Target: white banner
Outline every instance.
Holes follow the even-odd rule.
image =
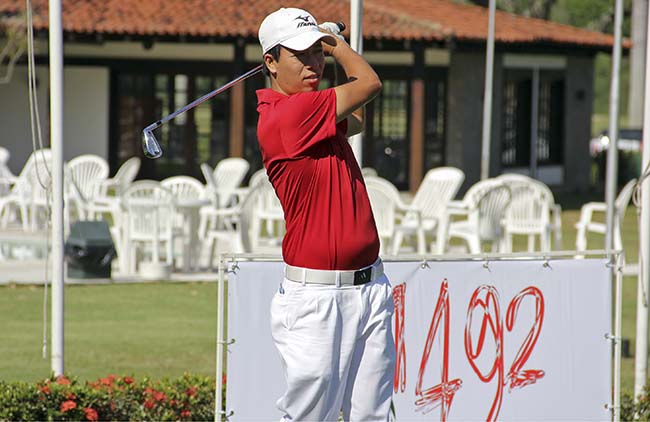
[[[431,262],[423,269],[420,262],[385,262],[385,269],[394,287],[395,309],[393,324],[397,355],[394,395],[395,419],[399,421],[466,420],[609,420],[612,416],[605,406],[611,402],[611,374],[612,348],[605,335],[611,332],[611,294],[610,273],[605,259],[552,260],[547,266],[543,261],[503,260],[485,264],[479,261]],[[282,416],[274,405],[285,389],[280,361],[270,335],[269,311],[271,299],[282,279],[283,265],[278,262],[239,262],[236,273],[230,273],[228,291],[228,338],[236,341],[228,347],[226,410],[234,412],[230,420],[278,420]]]

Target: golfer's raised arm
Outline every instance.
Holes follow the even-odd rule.
[[[382,87],[382,83],[377,75],[370,65],[346,43],[337,39],[337,45],[333,47],[326,47],[326,52],[333,56],[338,63],[342,66],[348,78],[348,82],[334,88],[336,92],[336,108],[337,122],[344,120],[355,111],[373,99],[380,91]]]

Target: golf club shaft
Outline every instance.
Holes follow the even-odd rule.
[[[262,71],[264,65],[261,64],[222,86],[210,92],[148,126],[143,131],[143,149],[146,157],[155,159],[162,155],[162,150],[153,133],[154,130],[188,110],[193,108],[210,99],[222,92],[228,89],[234,85]],[[343,22],[338,22],[337,25],[340,32],[344,31],[346,27]]]
[[[190,109],[191,109],[210,99],[233,86],[234,85],[262,71],[262,65],[259,65],[222,86],[210,92],[177,110],[165,117],[146,127],[143,131],[152,131],[159,127],[163,124],[171,120]]]

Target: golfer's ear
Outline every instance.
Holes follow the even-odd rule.
[[[272,55],[270,54],[264,54],[263,59],[264,63],[271,74],[273,74],[277,73],[277,69],[276,62]]]

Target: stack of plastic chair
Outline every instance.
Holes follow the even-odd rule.
[[[173,176],[165,179],[160,182],[162,186],[170,190],[173,194],[177,204],[181,204],[186,201],[190,200],[199,200],[205,198],[205,187],[200,181],[192,177],[180,175],[182,176]],[[182,228],[185,223],[183,214],[177,212],[176,219],[176,226]]]
[[[376,226],[380,240],[380,254],[384,254],[388,253],[388,248],[392,243],[395,232],[395,228],[399,213],[409,208],[402,203],[399,192],[395,186],[387,180],[379,177],[369,176],[365,178],[365,182]]]
[[[540,251],[550,251],[552,226],[551,221],[551,208],[553,204],[553,198],[549,196],[550,189],[544,189],[542,183],[523,175],[513,174],[505,174],[496,178],[507,184],[511,191],[511,201],[502,223],[504,232],[504,252],[512,252],[514,235],[527,236],[527,249],[530,253],[535,250],[536,237],[539,237]]]
[[[47,216],[48,200],[48,192],[51,182],[51,176],[50,172],[52,156],[50,149],[42,149],[33,152],[14,181],[13,185],[8,195],[0,197],[0,227],[6,228],[13,219],[18,219],[24,231],[34,231],[44,224],[43,218]]]
[[[109,220],[114,225],[121,225],[121,209],[120,200],[121,196],[135,179],[139,170],[141,163],[140,157],[131,157],[122,164],[118,169],[114,177],[103,180],[100,185],[99,193],[93,202],[89,204],[87,210],[89,219],[100,219]]]
[[[269,246],[276,246],[280,245],[285,231],[283,209],[274,189],[269,180],[265,170],[261,169],[256,172],[251,178],[249,184],[249,188],[260,186],[259,199],[254,202],[255,206],[251,216],[251,227],[250,232],[252,250],[256,251],[262,242]]]
[[[65,190],[68,201],[67,214],[69,216],[72,208],[76,209],[78,220],[86,220],[90,213],[94,213],[93,209],[93,205],[100,192],[100,185],[108,178],[109,172],[109,166],[105,159],[96,155],[87,154],[75,157],[68,162],[65,167]]]
[[[11,186],[15,183],[16,176],[12,173],[8,166],[8,162],[10,157],[10,151],[3,147],[0,147],[0,197],[7,196],[11,190]]]
[[[131,157],[124,162],[118,169],[114,177],[106,179],[101,183],[100,190],[100,197],[108,197],[111,192],[118,198],[129,186],[135,179],[139,171],[141,165],[141,161],[139,157]]]
[[[448,204],[455,196],[465,178],[464,173],[459,169],[451,167],[440,167],[428,171],[420,185],[411,204],[410,204],[404,217],[395,228],[395,235],[393,239],[392,251],[394,255],[398,255],[404,237],[415,236],[417,243],[416,252],[423,255],[427,252],[425,244],[425,235],[428,231],[436,239],[432,246],[432,252],[439,250],[440,238],[441,220],[444,216]]]
[[[458,237],[465,241],[471,254],[482,253],[482,242],[491,242],[493,252],[503,249],[502,243],[503,239],[502,221],[510,202],[511,196],[510,188],[503,182],[495,179],[488,179],[478,182],[471,186],[464,196],[460,206],[456,211],[451,209],[447,213],[465,215],[464,219],[449,222],[447,232],[447,239]]]
[[[604,216],[607,210],[607,205],[603,202],[590,202],[585,204],[581,207],[580,218],[575,227],[577,228],[576,245],[576,250],[583,251],[587,249],[587,237],[588,233],[597,233],[603,235],[606,233],[607,228],[604,222],[595,221],[594,217],[598,214]],[[637,179],[632,179],[622,188],[615,201],[615,213],[613,235],[614,233],[614,249],[618,250],[622,250],[623,246],[621,231],[627,208],[636,184]]]
[[[123,233],[121,237],[123,244],[121,248],[129,265],[126,272],[134,274],[137,268],[138,252],[150,256],[150,263],[159,264],[161,255],[161,246],[164,245],[165,262],[169,267],[173,267],[173,244],[177,233],[174,229],[175,206],[173,193],[161,186],[159,182],[148,180],[136,181],[122,194],[121,201],[124,212]]]
[[[232,224],[211,228],[207,231],[205,244],[209,251],[208,267],[211,268],[213,257],[216,251],[234,253],[249,253],[253,251],[251,237],[251,223],[253,214],[261,195],[266,187],[264,183],[260,183],[250,187],[249,192],[242,201],[230,207],[222,208],[216,211],[219,217],[229,220]],[[272,250],[258,250],[255,252],[272,252],[277,253],[278,248],[272,248]]]
[[[206,194],[211,200],[212,204],[201,209],[201,221],[199,227],[203,236],[209,229],[214,229],[219,225],[228,223],[228,219],[220,218],[218,211],[220,209],[233,206],[241,198],[238,193],[242,194],[245,192],[237,192],[248,171],[250,166],[248,162],[242,158],[233,157],[221,160],[213,170],[206,162],[200,165],[201,171],[206,181]]]

